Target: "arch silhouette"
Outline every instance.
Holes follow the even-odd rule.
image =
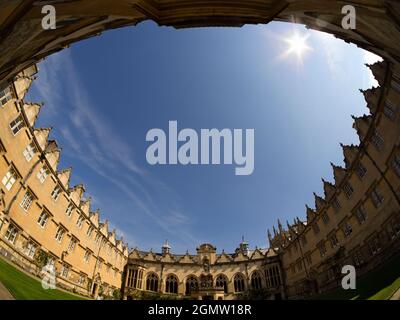
[[[342,9],[344,5],[343,1],[322,0],[318,1],[308,0],[238,0],[227,1],[207,0],[200,1],[194,0],[130,0],[115,0],[111,2],[107,0],[92,1],[88,0],[77,1],[73,0],[58,1],[54,3],[56,10],[56,30],[44,30],[41,23],[44,16],[42,9],[47,2],[32,0],[18,0],[16,1],[0,1],[0,81],[11,79],[20,71],[53,53],[59,51],[73,43],[100,34],[106,30],[134,25],[145,20],[152,20],[161,26],[170,26],[178,28],[221,26],[240,27],[246,24],[266,24],[274,20],[301,23],[310,28],[330,33],[341,39],[373,52],[392,62],[400,62],[400,47],[396,44],[400,43],[400,4],[393,0],[364,1],[346,1],[346,4],[355,6],[357,22],[355,31],[342,29],[342,20],[344,16]]]

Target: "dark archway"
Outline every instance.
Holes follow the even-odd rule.
[[[355,30],[346,30],[342,28],[342,9],[344,5],[343,1],[321,0],[236,0],[228,1],[206,0],[202,1],[190,0],[162,0],[158,1],[148,0],[115,0],[111,2],[107,0],[92,1],[88,0],[43,1],[25,0],[8,1],[2,0],[0,4],[0,80],[9,80],[20,71],[45,57],[66,47],[75,42],[97,35],[106,30],[116,28],[135,25],[141,21],[152,20],[163,26],[172,26],[176,28],[220,26],[240,27],[245,24],[266,24],[273,20],[301,23],[311,28],[327,32],[348,42],[352,42],[362,48],[373,52],[392,62],[400,62],[400,49],[397,45],[400,41],[400,4],[393,0],[346,1],[346,4],[355,6],[357,17],[357,26]],[[43,5],[54,3],[57,16],[57,30],[43,30],[41,21],[44,16],[41,12]]]

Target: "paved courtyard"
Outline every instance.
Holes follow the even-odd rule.
[[[0,282],[0,300],[14,300],[13,296],[10,293],[6,287]]]

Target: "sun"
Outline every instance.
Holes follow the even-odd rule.
[[[303,58],[305,53],[313,49],[308,45],[307,41],[310,35],[308,34],[299,34],[298,32],[294,31],[292,35],[289,37],[284,39],[284,40],[289,46],[288,50],[285,52],[285,56],[293,55],[293,54],[297,56],[298,60],[302,61]]]

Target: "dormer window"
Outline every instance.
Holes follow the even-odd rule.
[[[15,183],[17,179],[17,175],[14,169],[12,167],[5,175],[2,180],[2,184],[4,185],[8,192],[9,192]]]
[[[49,171],[44,165],[39,171],[37,175],[37,177],[39,180],[42,185],[45,181],[49,173]]]
[[[5,88],[0,90],[0,107],[2,107],[9,101],[13,98],[12,91],[9,85]]]
[[[350,184],[351,183],[345,183],[344,186],[344,191],[346,195],[346,196],[348,199],[351,198],[352,194],[353,194],[354,190]]]
[[[70,217],[71,217],[74,206],[72,203],[70,203],[67,208],[66,213],[67,216]]]
[[[34,155],[37,151],[36,148],[33,143],[31,143],[24,149],[23,154],[23,155],[27,162],[30,162]]]
[[[54,189],[51,194],[51,198],[55,201],[57,201],[62,191],[61,187],[57,185]]]
[[[20,115],[12,121],[9,125],[12,132],[14,136],[18,134],[18,133],[24,126],[23,118],[22,115]]]
[[[76,224],[78,228],[81,228],[84,220],[84,216],[82,215],[80,215],[78,219]]]
[[[94,227],[90,226],[89,227],[87,231],[87,236],[90,237],[91,237],[92,234],[94,229],[92,228]]]
[[[340,211],[341,207],[339,200],[335,197],[336,198],[333,198],[332,202],[332,206],[335,212],[338,213]]]
[[[378,133],[380,132],[375,131],[371,139],[372,144],[373,144],[378,151],[381,151],[383,149],[384,145],[384,141],[383,137]]]

